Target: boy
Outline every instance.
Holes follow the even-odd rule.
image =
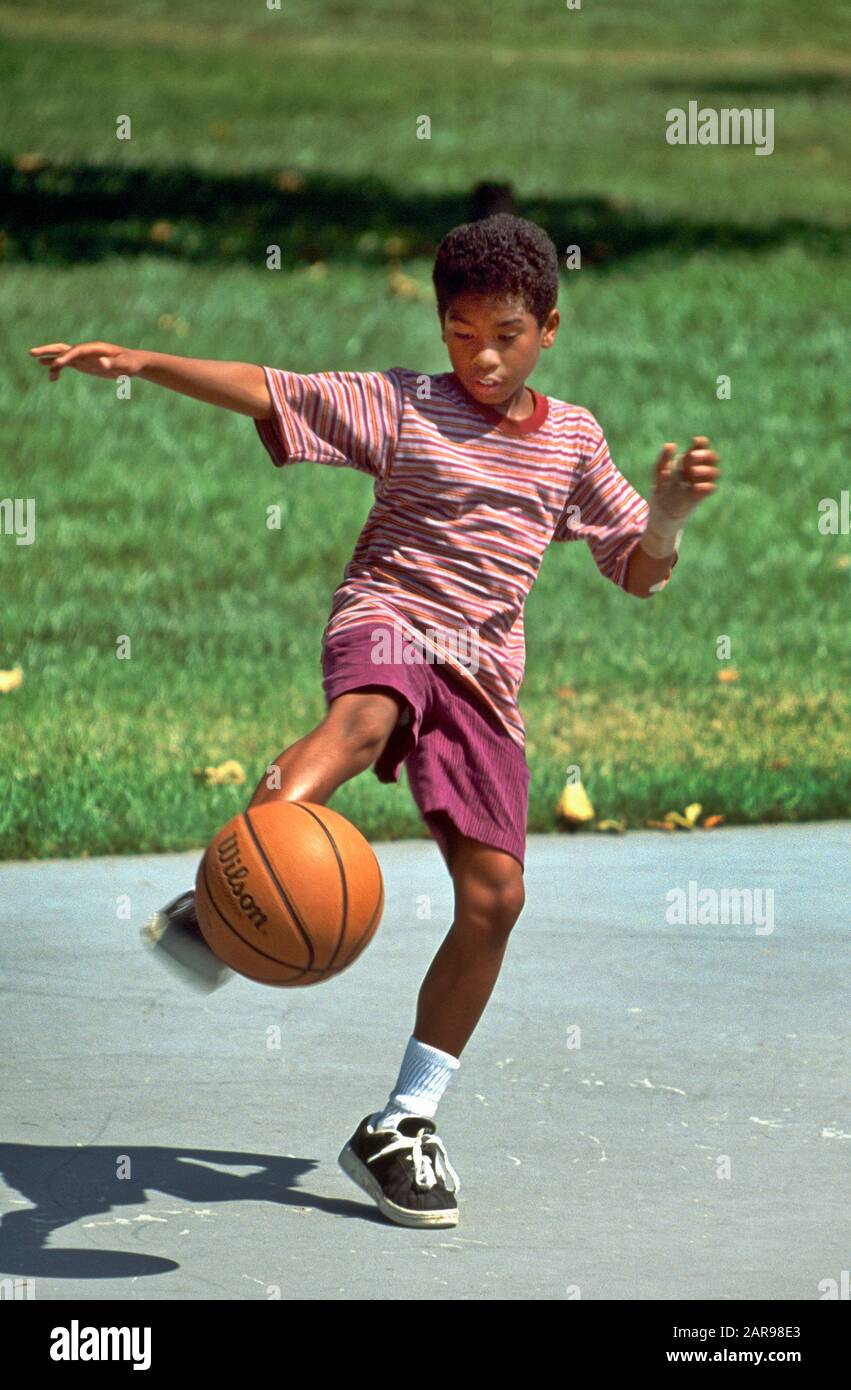
[[[633,595],[646,597],[664,587],[677,560],[680,537],[689,513],[714,487],[716,455],[701,436],[681,459],[667,443],[657,461],[650,505],[614,467],[601,426],[588,410],[542,395],[525,385],[542,348],[551,348],[559,325],[557,252],[546,232],[528,221],[503,213],[454,229],[441,241],[433,272],[441,330],[453,371],[430,376],[406,370],[305,375],[241,363],[195,360],[98,343],[32,348],[55,381],[64,365],[107,378],[133,375],[249,416],[276,467],[306,461],[354,467],[375,478],[375,500],[335,596],[322,640],[326,718],[276,759],[279,777],[262,779],[248,806],[279,799],[325,803],[342,783],[371,766],[381,782],[397,782],[404,761],[414,799],[442,854],[454,883],[455,919],[421,986],[416,1017],[397,1081],[383,1110],[364,1117],[338,1157],[342,1167],[392,1221],[409,1226],[456,1225],[459,1181],[436,1130],[436,1109],[495,985],[510,933],[525,903],[523,880],[529,774],[517,697],[525,668],[524,603],[549,542],[585,539],[602,574]],[[171,902],[146,925],[148,937],[211,988],[228,977],[200,936],[190,891]]]

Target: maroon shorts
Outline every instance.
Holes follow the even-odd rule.
[[[413,799],[449,867],[450,840],[446,819],[462,834],[513,855],[524,866],[530,772],[523,750],[509,735],[493,711],[448,664],[423,659],[412,662],[373,662],[374,633],[393,631],[386,622],[365,623],[328,639],[322,653],[323,685],[327,705],[338,696],[365,686],[386,688],[400,694],[400,718],[373,769],[380,782],[397,782],[404,762]]]

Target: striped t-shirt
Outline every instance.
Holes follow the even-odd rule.
[[[274,417],[253,422],[276,467],[304,461],[351,467],[373,476],[375,500],[335,594],[322,642],[357,625],[388,621],[408,635],[406,660],[446,661],[488,703],[516,744],[525,749],[525,730],[517,699],[525,668],[524,605],[550,541],[586,540],[602,575],[624,588],[628,561],[647,524],[648,504],[613,465],[601,425],[587,409],[533,392],[534,412],[526,419],[514,422],[471,396],[453,372],[429,375],[398,367],[386,371],[301,374],[265,367]]]

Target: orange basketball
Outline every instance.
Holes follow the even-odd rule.
[[[219,959],[239,973],[255,981],[276,986],[306,986],[329,979],[350,966],[370,942],[380,923],[384,901],[383,879],[376,856],[366,839],[345,817],[321,804],[282,800],[250,808],[231,819],[210,842],[196,876],[196,912],[203,937]]]

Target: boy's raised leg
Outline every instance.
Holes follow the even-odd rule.
[[[325,717],[315,728],[281,753],[272,766],[279,770],[276,776],[269,769],[261,779],[249,803],[249,808],[279,799],[307,801],[323,805],[339,786],[372,765],[383,750],[398,720],[404,702],[390,693],[388,688],[362,687],[355,691],[344,693],[332,701]]]
[[[273,779],[268,770],[255,790],[248,809],[277,800],[304,800],[323,805],[340,785],[371,765],[382,751],[398,719],[404,702],[390,694],[387,688],[367,687],[343,694],[332,701],[322,722],[281,754],[275,763],[278,773]],[[208,947],[199,929],[194,904],[194,889],[188,889],[153,915],[142,928],[142,939],[164,963],[175,970],[185,982],[207,993],[230,980],[234,972],[222,963]]]

